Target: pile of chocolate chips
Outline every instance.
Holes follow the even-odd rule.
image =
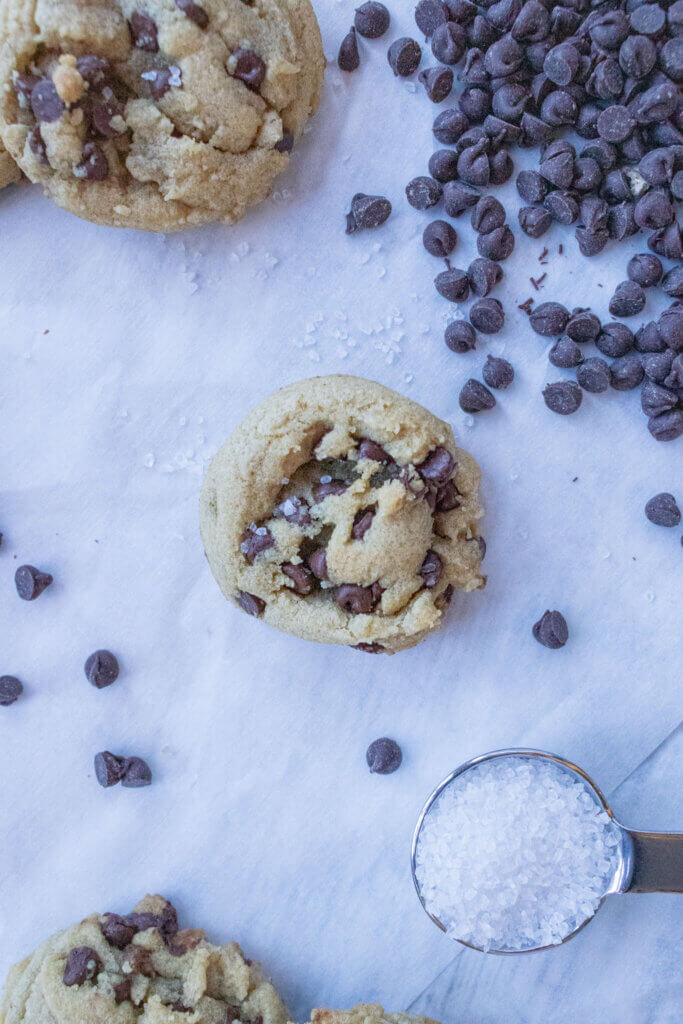
[[[631,271],[612,297],[609,310],[614,317],[636,316],[646,304],[643,288],[658,284],[674,302],[658,320],[643,325],[635,334],[623,325],[606,325],[606,333],[620,335],[611,367],[598,358],[587,359],[562,337],[553,348],[554,365],[578,367],[578,383],[562,381],[548,385],[543,395],[550,409],[565,414],[578,410],[584,391],[623,390],[643,384],[643,407],[653,437],[670,441],[683,433],[680,351],[683,243],[676,205],[683,197],[683,1],[650,3],[639,0],[479,0],[420,0],[414,12],[417,27],[429,41],[437,64],[420,70],[419,79],[433,103],[441,103],[452,93],[455,65],[464,84],[456,104],[437,114],[432,130],[440,145],[429,160],[429,174],[413,179],[406,188],[408,203],[423,211],[442,203],[447,215],[456,218],[470,208],[480,256],[488,263],[484,296],[502,276],[501,261],[511,254],[515,242],[501,203],[480,191],[508,180],[513,172],[508,148],[513,145],[540,149],[538,170],[521,171],[515,183],[524,205],[517,214],[521,229],[531,237],[539,237],[555,222],[572,226],[582,255],[595,256],[611,239],[619,242],[643,229],[660,270],[655,281],[643,282]],[[422,239],[428,252],[447,260],[447,268],[434,279],[439,294],[454,302],[466,302],[472,289],[472,271],[453,268],[448,260],[458,236],[447,220],[430,223]],[[418,53],[419,43],[403,38],[390,46],[389,63],[396,74],[411,74],[420,60],[396,66],[396,53]],[[445,340],[454,351],[468,351],[476,336],[470,325],[450,325]],[[579,149],[562,136],[568,131],[586,141]],[[664,273],[660,257],[677,263]]]

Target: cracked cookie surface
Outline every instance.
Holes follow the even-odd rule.
[[[279,629],[308,640],[352,646],[371,653],[391,653],[414,645],[439,626],[455,590],[471,591],[485,585],[480,570],[484,547],[476,526],[483,513],[479,498],[480,470],[471,456],[456,446],[451,428],[418,404],[374,382],[350,376],[335,375],[300,381],[279,391],[249,413],[213,459],[204,480],[200,502],[200,528],[209,564],[224,595],[248,613]]]
[[[160,1024],[286,1024],[287,1012],[273,985],[263,977],[259,965],[246,961],[237,943],[215,946],[205,940],[203,931],[192,929],[179,930],[175,909],[161,896],[146,896],[129,915],[95,914],[48,939],[35,952],[10,970],[0,1004],[0,1024]]]
[[[211,221],[235,222],[248,206],[268,196],[275,177],[287,166],[291,149],[318,104],[324,67],[320,34],[310,0],[155,0],[6,0],[0,6],[0,132],[4,146],[30,180],[39,183],[61,207],[98,223],[166,232]]]
[[[311,1020],[307,1024],[438,1024],[433,1019],[422,1016],[413,1016],[402,1012],[394,1013],[386,1012],[380,1004],[372,1004],[362,1003],[356,1005],[349,1010],[344,1011],[322,1008],[314,1009],[311,1013]]]

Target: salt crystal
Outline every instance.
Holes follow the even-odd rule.
[[[583,781],[551,760],[504,755],[471,767],[447,786],[425,816],[416,851],[416,875],[427,911],[441,921],[449,935],[482,949],[513,950],[559,944],[593,915],[609,888],[619,866],[620,831]]]

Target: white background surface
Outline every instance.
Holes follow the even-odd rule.
[[[465,313],[436,296],[430,281],[442,266],[424,253],[419,237],[428,217],[407,207],[402,188],[427,166],[435,109],[421,92],[392,77],[384,56],[391,37],[413,33],[412,3],[384,41],[362,43],[363,69],[351,77],[330,66],[322,106],[274,197],[234,228],[216,227],[168,238],[97,228],[61,212],[26,186],[0,196],[4,258],[0,286],[2,487],[0,569],[0,672],[19,675],[26,697],[0,715],[0,973],[50,932],[95,909],[125,911],[145,890],[162,891],[177,903],[183,919],[265,961],[298,1020],[314,1005],[348,1005],[361,998],[404,1008],[458,951],[425,917],[411,889],[408,857],[413,824],[429,791],[455,764],[490,748],[519,744],[544,747],[578,760],[609,793],[674,729],[680,718],[681,531],[656,529],[642,515],[646,498],[663,489],[683,495],[680,443],[656,444],[646,430],[637,394],[587,395],[578,414],[566,420],[547,411],[539,394],[544,382],[567,375],[547,365],[545,344],[515,307],[533,293],[527,277],[549,274],[538,298],[591,306],[601,315],[631,253],[646,248],[642,238],[589,261],[579,257],[572,234],[557,227],[534,243],[517,228],[515,186],[497,191],[507,204],[518,245],[497,292],[508,314],[505,331],[466,356],[450,354],[441,340],[444,322]],[[489,586],[455,603],[448,627],[415,650],[387,659],[302,643],[240,615],[223,601],[205,562],[197,529],[198,492],[204,465],[247,409],[283,383],[327,371],[357,373],[401,390],[448,420],[483,468]],[[516,380],[494,410],[475,419],[461,413],[456,397],[467,376],[478,376],[487,353],[503,354],[515,364]],[[102,748],[148,758],[156,777],[148,790],[99,789],[91,759]],[[386,193],[396,211],[381,232],[344,236],[344,214],[355,191]],[[367,742],[386,733],[403,744],[405,763],[394,777],[371,777],[363,763]],[[104,692],[88,686],[81,665],[98,646],[115,650],[123,667],[119,682]],[[548,652],[531,638],[531,625],[548,606],[565,612],[571,636],[565,649]],[[26,561],[53,572],[56,583],[35,603],[20,602],[13,587],[14,568]],[[318,4],[326,51],[331,58],[350,20],[352,4]],[[485,1005],[456,995],[439,1010],[446,1022],[491,1020]],[[527,997],[542,989],[548,998],[524,1020],[544,1022],[558,983],[552,976],[527,978]],[[454,265],[466,267],[476,253],[469,223],[461,218]],[[638,925],[637,908],[625,928],[614,918],[609,935],[616,951]],[[677,938],[657,933],[641,952],[656,971],[657,943],[670,950]],[[659,1021],[648,1001],[633,1022]],[[536,259],[545,244],[552,252],[547,267]],[[680,780],[680,755],[666,769]],[[663,308],[650,293],[646,314]]]

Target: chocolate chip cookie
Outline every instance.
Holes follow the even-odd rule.
[[[0,142],[0,189],[10,184],[15,183],[21,180],[21,172],[15,162]]]
[[[378,1004],[358,1004],[347,1011],[341,1011],[319,1008],[312,1011],[310,1024],[438,1024],[433,1019],[422,1016],[412,1016],[402,1012],[396,1013],[385,1012],[382,1006]]]
[[[134,1024],[141,1019],[150,1024],[286,1024],[287,1012],[271,983],[264,978],[258,965],[247,961],[236,943],[220,946],[210,944],[199,929],[179,929],[175,908],[161,896],[146,896],[129,915],[95,914],[48,939],[27,958],[10,969],[0,1004],[0,1024]]]
[[[456,446],[451,428],[416,403],[376,383],[356,377],[335,375],[301,381],[277,392],[246,416],[211,462],[203,484],[200,505],[200,528],[209,564],[225,596],[246,612],[281,630],[309,640],[350,646],[370,653],[393,652],[413,646],[440,625],[455,590],[474,591],[486,582],[480,571],[484,545],[478,534],[480,470],[470,455]]]
[[[318,104],[324,67],[320,32],[309,0],[72,0],[8,0],[0,8],[0,133],[5,147],[24,173],[65,209],[98,223],[157,231],[170,231],[211,221],[236,222],[248,206],[268,196],[275,177],[287,166],[291,149]]]

